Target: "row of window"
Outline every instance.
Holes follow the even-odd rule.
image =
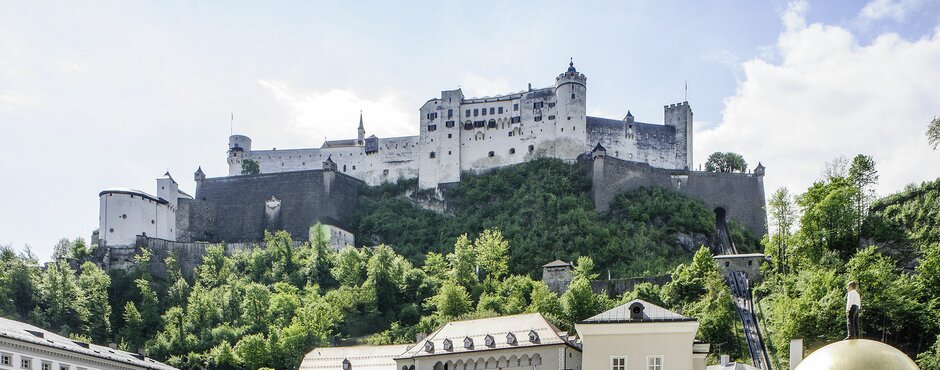
[[[13,368],[13,355],[4,353],[0,355],[0,365],[6,367]],[[21,369],[33,369],[33,359],[29,357],[20,356],[20,362],[19,364]],[[42,361],[41,364],[41,370],[52,370],[52,362]],[[59,370],[71,370],[71,366],[64,364],[59,364]],[[77,367],[76,370],[88,370],[81,367]]]
[[[648,355],[647,358],[647,370],[663,370],[663,355]],[[627,366],[627,356],[611,356],[611,370],[626,370]]]
[[[436,152],[433,151],[429,153],[429,158],[434,159],[432,158],[436,158]],[[528,150],[530,153],[534,151],[534,145],[528,145]],[[509,154],[511,155],[516,153],[516,152],[515,148],[510,148],[509,150]],[[488,153],[488,157],[493,157],[495,156],[495,152],[493,151],[489,151]],[[450,155],[452,151],[448,151],[448,155]]]
[[[489,108],[484,108],[466,109],[464,117],[470,117],[471,115],[475,117],[481,115],[486,116],[488,112],[489,115],[500,114],[504,114],[504,107],[491,107]],[[513,107],[513,111],[518,111],[519,105],[514,103]]]

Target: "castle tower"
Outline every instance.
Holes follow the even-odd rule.
[[[589,150],[586,141],[586,76],[575,69],[572,59],[567,70],[556,78],[555,86],[556,108],[555,134],[556,138],[554,155],[559,158],[572,161]]]
[[[229,176],[241,175],[242,160],[250,158],[251,151],[251,140],[249,137],[242,135],[232,135],[229,139],[229,146],[227,160],[229,167]]]
[[[688,102],[686,101],[680,103],[664,106],[664,125],[675,127],[676,133],[676,142],[674,168],[679,169],[693,169],[693,159],[692,155],[693,151],[692,143],[693,123],[693,114]]]
[[[360,111],[360,119],[358,129],[358,138],[357,142],[360,146],[364,144],[365,134],[366,133],[364,128],[363,121],[362,111]]]
[[[199,192],[199,189],[204,180],[205,180],[206,176],[202,169],[201,170],[201,166],[199,166],[195,172],[194,175],[194,180],[196,184],[196,194],[200,193]]]
[[[424,189],[436,188],[439,183],[460,182],[461,164],[461,135],[468,135],[461,128],[461,108],[464,98],[461,89],[441,91],[441,98],[429,100],[420,109],[420,126],[417,157],[419,174],[418,175],[419,188]]]

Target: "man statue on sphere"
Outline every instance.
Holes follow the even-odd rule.
[[[857,283],[853,281],[848,283],[847,288],[848,291],[846,297],[846,315],[848,336],[844,339],[856,339],[860,338],[859,333],[859,313],[861,305],[860,297],[857,291]]]

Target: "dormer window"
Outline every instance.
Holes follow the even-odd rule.
[[[517,344],[517,340],[515,335],[512,333],[508,333],[506,337],[506,340],[507,344],[512,345],[513,345]]]
[[[427,341],[425,345],[425,351],[428,352],[433,352],[434,350],[434,346],[433,342],[429,341]]]
[[[537,343],[539,341],[539,337],[537,333],[533,330],[530,330],[529,334],[528,332],[529,341],[533,343]]]
[[[467,337],[466,336],[463,342],[464,346],[464,348],[469,349],[471,349],[473,346],[473,341],[471,338]]]
[[[453,345],[451,340],[449,339],[445,339],[443,342],[443,349],[449,351],[453,349]]]
[[[345,370],[351,370],[351,363],[348,359],[344,359],[342,363],[342,369]]]
[[[492,335],[487,334],[485,337],[484,342],[487,347],[491,347],[495,346],[495,341]]]

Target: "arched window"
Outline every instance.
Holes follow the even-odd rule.
[[[534,150],[534,145],[529,145],[528,147],[528,151],[531,152],[535,151]]]
[[[515,150],[514,148],[510,148],[509,153],[510,154],[515,154]]]
[[[432,151],[431,153],[430,151],[429,158],[436,158],[436,153]]]
[[[495,154],[494,151],[489,151],[488,153],[488,157],[494,157]]]

